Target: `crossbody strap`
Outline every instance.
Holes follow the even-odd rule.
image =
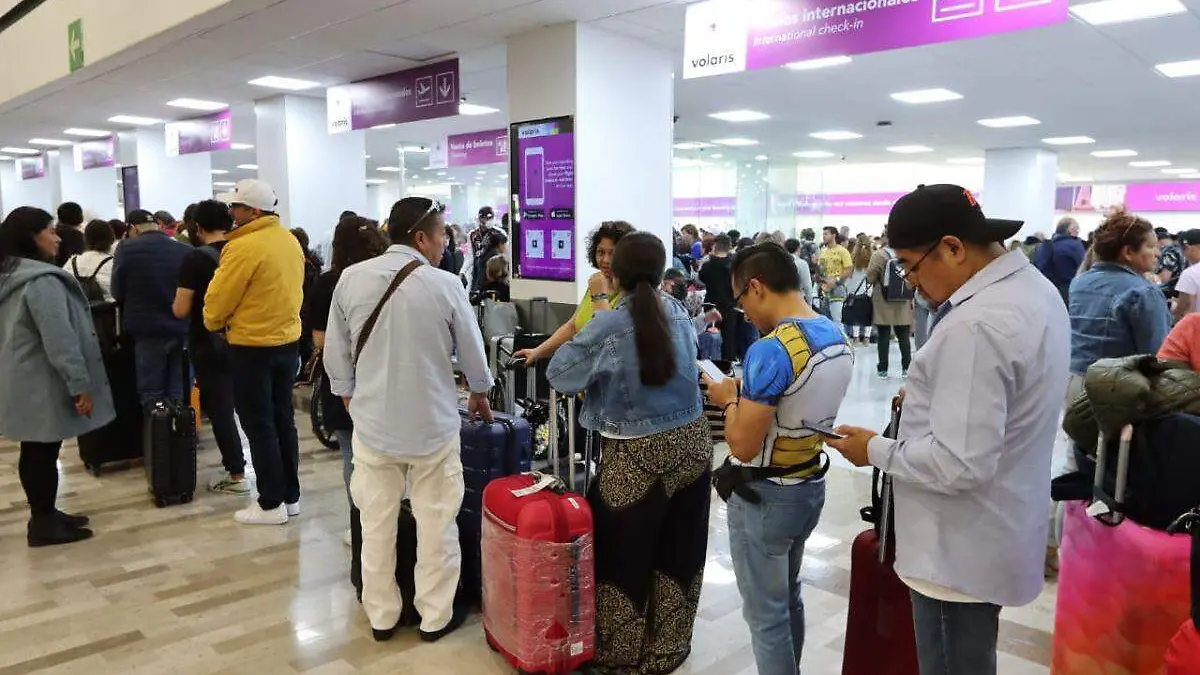
[[[108,256],[103,259],[97,266],[89,278],[94,279],[96,278],[102,268],[107,264],[111,263],[113,260],[113,256]]]
[[[414,260],[397,272],[395,276],[363,326],[358,338],[355,348],[353,363],[356,367],[363,350],[385,306],[401,284],[412,272],[422,265],[421,261]]]

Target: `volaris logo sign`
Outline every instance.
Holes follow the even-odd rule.
[[[744,20],[745,13],[741,11],[730,11],[731,4],[722,0],[712,0],[689,6],[686,17],[686,31],[684,69],[684,79],[739,72],[746,70],[747,26]]]

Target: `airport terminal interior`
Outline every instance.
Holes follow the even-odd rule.
[[[284,227],[305,229],[313,253],[330,264],[334,230],[345,210],[385,225],[399,199],[416,196],[436,200],[445,221],[471,233],[485,209],[507,231],[512,293],[523,323],[551,333],[590,291],[589,234],[604,221],[625,220],[675,249],[682,232],[800,240],[805,231],[878,241],[897,200],[920,185],[961,185],[989,216],[1023,222],[1003,246],[1035,248],[1069,217],[1084,240],[1120,205],[1174,236],[1200,227],[1200,0],[259,0],[0,0],[0,214],[28,205],[55,214],[64,201],[81,204],[87,219],[124,221],[139,210],[181,218],[189,205],[234,191],[251,178],[273,186]],[[444,641],[423,642],[414,629],[378,642],[350,583],[349,517],[341,454],[314,435],[310,388],[298,383],[294,395],[300,450],[301,512],[282,527],[252,527],[233,520],[253,499],[207,490],[224,470],[209,420],[201,419],[195,499],[160,508],[149,494],[143,463],[115,464],[96,476],[82,461],[74,438],[60,451],[58,509],[89,516],[95,537],[71,545],[30,548],[25,540],[30,511],[18,472],[20,439],[0,437],[0,675],[349,675],[479,675],[517,672],[485,639],[480,609]],[[872,473],[830,450],[825,509],[805,547],[801,575],[807,630],[799,673],[843,674],[850,606],[852,544],[866,528],[859,510],[871,502]],[[726,504],[713,492],[703,582],[690,653],[680,675],[752,675],[758,671],[731,558]],[[1002,675],[1161,673],[1157,670],[1072,669],[1055,654],[1058,581],[1050,574],[1038,599],[1000,614],[997,666]],[[898,343],[886,348],[892,368],[881,377],[875,340],[854,344],[853,378],[835,422],[883,431],[892,399],[906,383]],[[1057,431],[1051,475],[1059,474],[1073,451],[1067,434]],[[536,315],[534,298],[545,298],[554,321]],[[721,466],[731,450],[718,441],[712,466]]]

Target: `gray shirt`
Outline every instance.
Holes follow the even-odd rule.
[[[1070,346],[1070,328],[1067,313],[1055,288],[1031,265],[1021,251],[1004,254],[970,279],[939,308],[928,344],[916,356],[909,372],[899,441],[876,437],[869,443],[869,462],[894,476],[897,549],[896,572],[904,578],[935,584],[975,599],[1004,606],[1019,606],[1034,601],[1042,590],[1050,495],[1050,465],[1061,405],[1066,392]]]
[[[797,255],[793,255],[794,260],[800,277],[801,291],[805,298],[807,303],[811,306],[813,301],[814,293],[811,270],[807,261]]]

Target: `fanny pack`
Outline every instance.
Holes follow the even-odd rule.
[[[811,469],[817,469],[811,474],[800,477],[806,480],[814,480],[823,478],[831,467],[825,451],[821,451],[811,459],[801,464],[787,467],[759,467],[734,465],[729,457],[713,474],[713,484],[720,497],[727,502],[735,492],[750,504],[759,504],[762,498],[750,487],[750,483],[774,478],[797,477],[793,475]]]

